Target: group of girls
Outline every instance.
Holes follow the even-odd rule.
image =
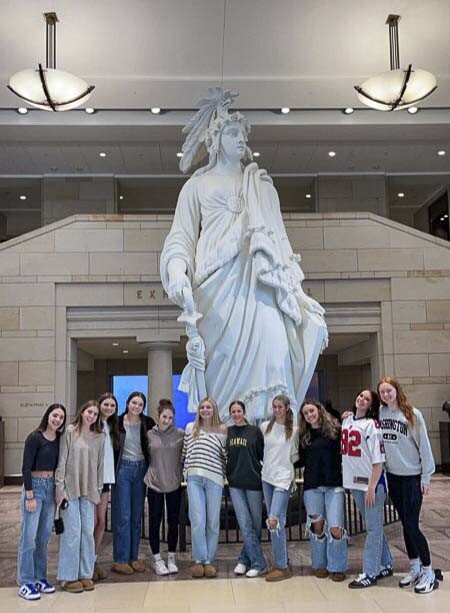
[[[304,466],[304,495],[313,571],[318,578],[330,575],[334,581],[344,581],[347,568],[347,537],[344,525],[344,487],[350,489],[365,522],[367,532],[362,574],[348,585],[352,588],[369,587],[392,573],[392,558],[383,531],[383,509],[387,487],[402,522],[411,571],[400,582],[400,587],[414,587],[417,593],[429,593],[438,586],[431,565],[428,543],[418,527],[422,495],[427,493],[434,464],[423,416],[411,406],[396,379],[384,378],[378,388],[383,405],[379,410],[378,394],[364,390],[358,395],[342,426],[315,401],[305,401],[300,409],[297,429],[288,396],[278,395],[272,401],[272,417],[258,426],[247,423],[244,404],[236,399],[228,409],[233,425],[228,428],[220,419],[217,405],[211,397],[200,401],[195,420],[187,425],[185,432],[174,425],[175,408],[170,400],[161,400],[157,409],[157,422],[144,414],[147,399],[140,391],[129,394],[124,413],[118,417],[118,401],[109,392],[81,406],[73,422],[66,427],[66,409],[60,404],[51,405],[25,443],[23,467],[22,525],[18,561],[19,595],[30,601],[55,590],[46,577],[46,552],[56,511],[63,521],[57,577],[63,590],[74,593],[95,589],[94,581],[105,578],[108,572],[96,562],[103,537],[110,491],[112,500],[113,572],[126,575],[143,572],[147,569],[138,554],[146,489],[149,503],[149,539],[156,575],[178,573],[175,552],[177,547],[183,475],[187,482],[193,563],[192,578],[216,577],[215,559],[219,537],[222,493],[226,479],[244,542],[233,572],[250,577],[264,575],[267,582],[291,578],[285,530],[288,503],[295,483],[295,463]],[[270,533],[273,563],[269,566],[261,545],[263,499],[267,513],[266,525]],[[168,524],[168,562],[161,557],[160,534],[164,505]]]

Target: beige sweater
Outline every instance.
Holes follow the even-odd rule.
[[[60,449],[58,465],[55,474],[55,483],[58,490],[63,491],[69,500],[82,497],[86,497],[95,504],[99,504],[101,491],[103,486],[104,454],[105,435],[103,433],[95,436],[87,436],[76,431],[73,425],[69,425],[60,439]]]

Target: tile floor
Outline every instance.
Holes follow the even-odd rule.
[[[130,580],[110,573],[106,581],[98,584],[94,592],[73,595],[58,591],[32,604],[18,598],[15,583],[17,541],[20,527],[20,514],[18,504],[19,488],[0,489],[0,612],[5,613],[23,613],[29,610],[38,613],[50,611],[54,613],[90,613],[101,611],[112,613],[350,613],[394,613],[397,609],[399,613],[448,613],[450,606],[450,575],[440,584],[440,589],[425,597],[397,588],[398,578],[407,566],[400,526],[396,524],[387,528],[387,535],[393,551],[397,575],[386,579],[376,587],[360,591],[349,591],[346,583],[336,584],[328,579],[316,579],[310,575],[309,547],[307,542],[289,544],[289,555],[295,572],[292,579],[276,584],[268,584],[262,579],[235,578],[233,572],[238,545],[220,545],[218,559],[219,579],[191,581],[189,573],[189,552],[179,555],[180,575],[160,578],[150,571],[132,576]],[[439,475],[433,479],[433,488],[423,507],[422,526],[429,540],[435,566],[450,571],[450,513],[449,504],[450,478]],[[359,572],[364,536],[351,538],[350,549],[350,566],[353,573]],[[53,537],[49,549],[49,579],[54,580],[57,556],[57,539]],[[101,562],[107,569],[111,558],[111,537],[107,534]],[[148,561],[149,556],[148,543],[142,542],[140,556]]]

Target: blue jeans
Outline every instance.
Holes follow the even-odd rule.
[[[144,460],[139,461],[121,460],[116,478],[116,482],[112,489],[112,517],[113,539],[113,558],[115,563],[124,564],[138,560],[139,548],[141,533],[141,526],[146,490],[144,479],[147,467]]]
[[[287,546],[285,529],[287,509],[290,495],[290,489],[286,490],[263,481],[262,482],[265,502],[268,520],[270,518],[277,519],[277,527],[273,529],[269,528],[271,539],[272,550],[275,568],[284,569],[288,567]]]
[[[188,476],[187,484],[189,511],[189,516],[191,527],[192,557],[194,561],[202,563],[214,561],[218,543],[220,528],[220,512],[223,487],[210,479],[196,475]]]
[[[261,490],[257,491],[230,487],[229,489],[235,512],[242,534],[244,545],[237,560],[248,568],[259,570],[264,570],[267,565],[262,549],[261,544],[262,505],[263,499],[263,494]]]
[[[94,529],[94,516],[95,504],[83,496],[79,498],[69,500],[69,507],[60,513],[64,524],[64,531],[60,536],[58,569],[57,578],[61,581],[75,581],[79,579],[91,579],[93,575],[95,559],[95,546],[93,533]]]
[[[307,532],[310,537],[312,569],[326,569],[330,572],[344,573],[348,566],[348,558],[347,537],[345,529],[345,492],[343,487],[321,487],[305,490],[303,497],[307,515]],[[321,521],[325,522],[322,535],[314,533],[311,529],[311,524]],[[343,534],[340,539],[334,537],[329,528],[334,528],[341,528]]]
[[[19,585],[26,583],[34,583],[38,580],[46,579],[47,569],[47,547],[52,531],[53,521],[55,514],[55,484],[53,478],[36,478],[32,477],[32,487],[37,505],[36,512],[28,512],[25,507],[25,489],[22,493],[21,505],[23,518],[18,553],[17,581]]]
[[[384,513],[384,505],[386,494],[384,487],[382,485],[378,485],[376,490],[375,507],[365,507],[365,492],[360,490],[352,489],[351,492],[357,506],[365,523],[366,531],[366,538],[363,557],[363,572],[372,577],[376,577],[379,573],[382,566],[392,566],[393,560],[383,529]]]

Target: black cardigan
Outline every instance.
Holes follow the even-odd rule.
[[[153,428],[156,424],[152,418],[141,413],[140,417],[141,423],[140,433],[141,447],[147,467],[149,463],[149,455],[147,439],[147,432]],[[121,460],[125,441],[126,433],[124,425],[124,419],[125,413],[119,416],[119,441],[118,448],[114,450],[115,464],[116,471],[117,471]]]

